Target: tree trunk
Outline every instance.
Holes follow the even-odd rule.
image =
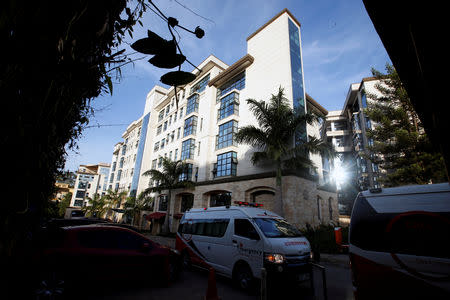
[[[278,169],[277,167],[276,181],[276,185],[278,189],[279,200],[278,198],[276,208],[277,209],[276,213],[280,215],[282,217],[284,217],[284,209],[282,191],[282,175],[281,166],[279,165]]]
[[[170,233],[169,224],[170,210],[171,194],[171,190],[168,190],[167,210],[167,211],[164,222],[163,228],[163,232],[164,234],[168,234]]]

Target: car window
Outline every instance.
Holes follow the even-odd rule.
[[[299,230],[284,220],[279,219],[261,218],[254,218],[254,220],[260,229],[266,237],[274,238],[293,237],[301,237],[303,236]]]
[[[180,224],[178,231],[183,234],[190,234],[206,236],[219,237],[223,237],[226,231],[227,227],[229,223],[229,219],[197,219],[195,220],[186,221]]]
[[[251,224],[249,220],[245,219],[235,219],[234,222],[234,234],[240,236],[245,237],[251,239],[256,239],[257,236],[259,236],[253,225]]]
[[[115,230],[93,230],[91,231],[82,231],[78,233],[78,239],[81,246],[88,248],[112,249],[133,250],[137,250],[141,248],[143,244],[148,241],[141,237],[131,232]]]

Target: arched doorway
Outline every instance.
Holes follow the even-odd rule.
[[[275,206],[274,205],[274,204],[276,197],[275,198],[276,193],[275,189],[272,188],[267,186],[262,186],[258,187],[255,187],[246,191],[245,195],[248,202],[257,203],[262,204],[265,209],[274,211],[273,210]]]
[[[177,230],[179,223],[179,222],[182,217],[184,213],[193,207],[194,199],[194,194],[190,193],[186,193],[184,192],[179,194],[175,195],[175,200],[173,216],[173,223],[172,227],[173,231]]]
[[[215,190],[204,193],[204,194],[208,200],[207,207],[214,207],[231,205],[232,201],[232,194],[230,191],[224,190]]]

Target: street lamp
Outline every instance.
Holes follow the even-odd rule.
[[[178,27],[193,34],[200,39],[205,35],[204,31],[198,26],[192,31],[180,25],[177,19],[165,16],[152,1],[148,1],[157,11],[159,16],[167,22],[169,31],[172,37],[172,40],[166,40],[150,30],[147,31],[147,37],[138,40],[130,46],[136,51],[144,54],[155,55],[149,59],[149,63],[159,68],[165,68],[170,69],[178,67],[177,71],[168,72],[161,77],[160,81],[165,84],[174,87],[175,93],[176,106],[178,107],[177,87],[185,85],[193,81],[197,76],[189,72],[181,71],[181,65],[186,61],[201,72],[201,70],[194,65],[184,56],[172,31],[173,28]]]

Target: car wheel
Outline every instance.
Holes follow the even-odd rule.
[[[174,261],[170,261],[169,264],[169,282],[174,282],[178,279],[179,273],[179,268],[178,264]]]
[[[254,279],[251,270],[248,265],[243,264],[239,266],[238,265],[235,275],[235,279],[236,283],[240,289],[247,291],[250,291],[253,286],[253,283]]]
[[[36,299],[58,299],[63,297],[66,287],[66,283],[60,273],[55,271],[49,271],[41,275],[37,288],[35,292]]]
[[[184,251],[182,255],[182,265],[184,270],[190,270],[192,268],[192,264],[190,256],[187,251]]]

